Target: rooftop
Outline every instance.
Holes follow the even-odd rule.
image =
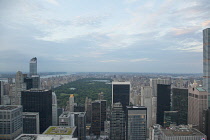
[[[198,129],[183,127],[179,127],[175,126],[177,127],[173,127],[169,129],[162,129],[162,130],[166,136],[203,136],[204,134],[197,130]]]
[[[76,128],[77,127],[71,127],[57,126],[52,126],[48,127],[48,129],[42,134],[53,135],[72,135],[74,132]]]
[[[0,110],[13,110],[22,106],[19,105],[15,105],[17,106],[11,105],[0,105]]]
[[[72,138],[72,136],[62,135],[50,135],[36,134],[21,134],[20,136],[15,139],[16,140],[77,140],[77,138]]]
[[[196,89],[201,92],[205,92],[206,90],[205,89],[201,87],[197,87]]]
[[[23,115],[39,115],[39,112],[22,112]]]

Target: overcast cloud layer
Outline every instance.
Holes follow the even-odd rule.
[[[84,0],[10,0],[0,0],[0,71],[15,71],[19,70],[27,72],[29,68],[29,60],[33,57],[38,57],[38,71],[92,72],[162,72],[185,73],[202,73],[202,30],[206,28],[210,28],[210,0],[190,0],[188,1],[178,0]]]

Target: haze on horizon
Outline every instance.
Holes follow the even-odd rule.
[[[210,27],[210,0],[193,0],[189,1],[177,0],[117,0],[115,1],[109,0],[32,0],[0,0],[0,41],[1,45],[0,50],[0,72],[10,71],[28,71],[29,67],[29,62],[32,57],[38,57],[38,71],[55,71],[78,72],[149,72],[184,73],[202,73],[202,52],[203,47],[202,30]]]

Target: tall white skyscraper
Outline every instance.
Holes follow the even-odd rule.
[[[58,124],[58,120],[57,107],[57,97],[55,93],[56,92],[52,92],[52,124],[53,126],[57,126]]]
[[[208,94],[208,106],[210,109],[210,28],[206,28],[208,29],[204,29],[203,32],[203,80],[204,88],[207,90]]]
[[[37,58],[35,57],[31,59],[30,62],[30,77],[33,75],[37,75]]]

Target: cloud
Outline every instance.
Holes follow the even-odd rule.
[[[101,62],[105,63],[116,62],[121,62],[118,60],[104,60],[102,61],[98,61]]]
[[[156,61],[148,58],[140,58],[138,59],[133,59],[129,61],[132,62],[143,62],[154,61]]]

